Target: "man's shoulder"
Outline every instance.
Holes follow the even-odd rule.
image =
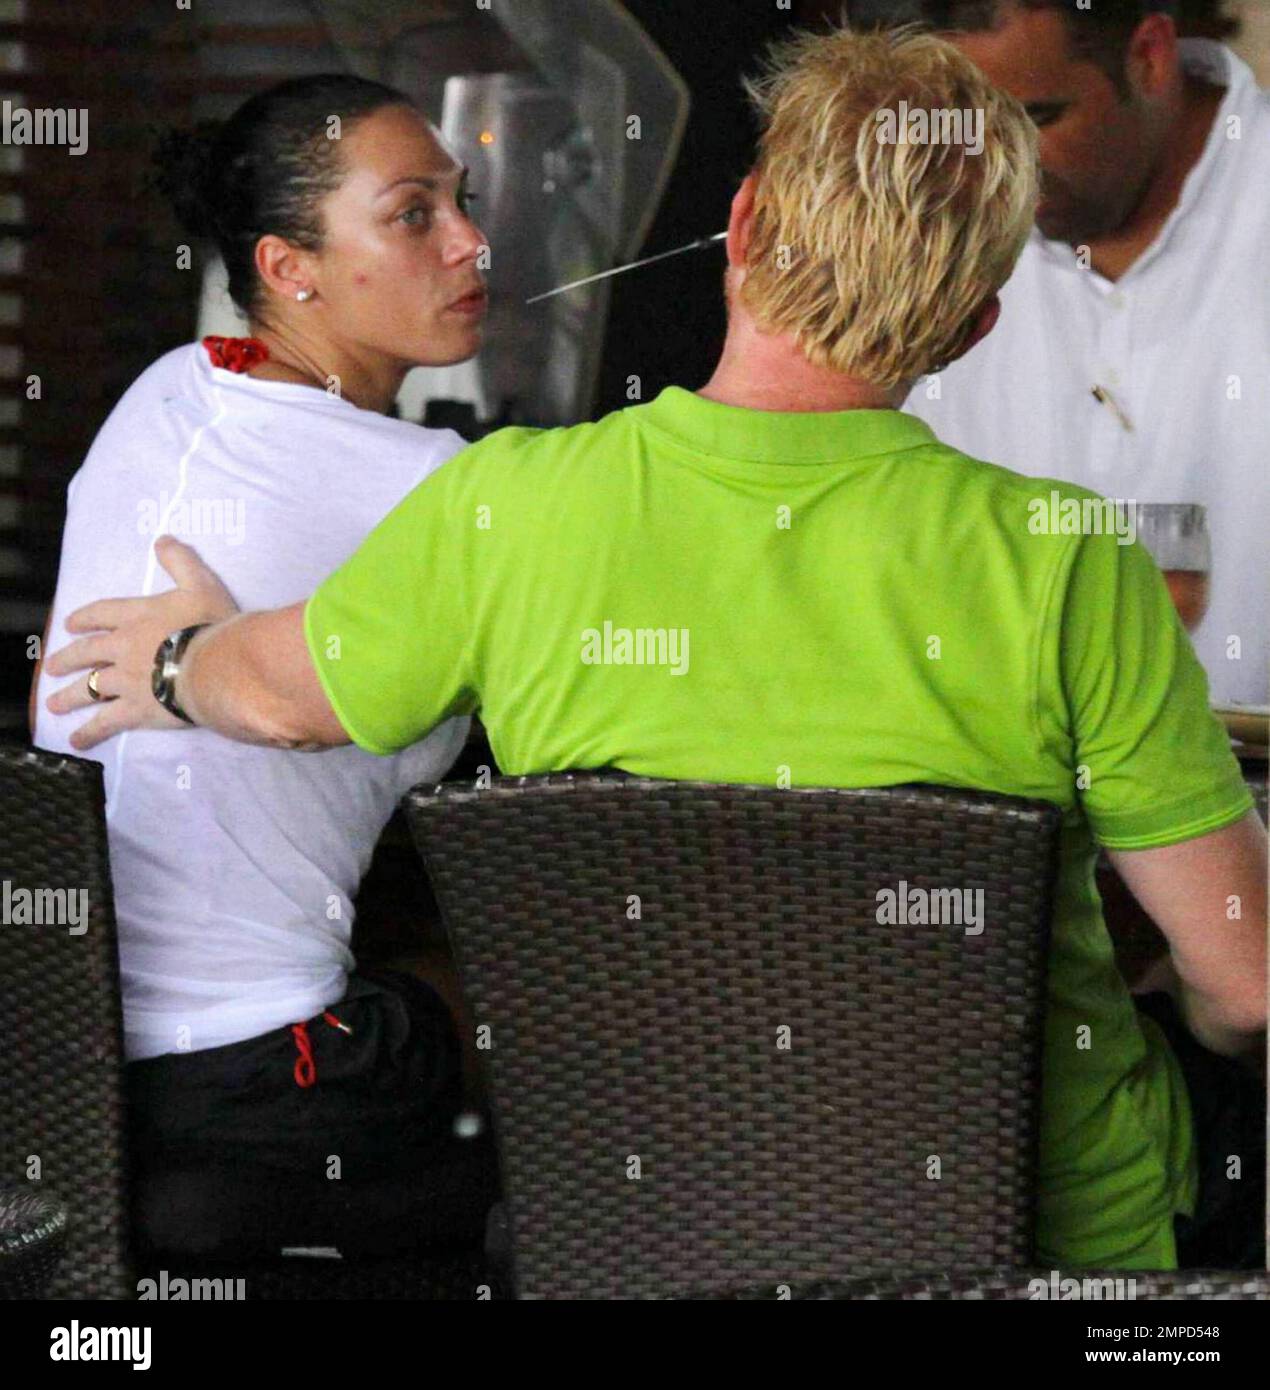
[[[936,436],[927,447],[932,456],[954,466],[954,471],[968,479],[974,479],[977,487],[987,495],[1028,500],[1037,494],[1049,495],[1052,491],[1077,500],[1089,499],[1103,501],[1103,496],[1095,490],[1067,479],[1038,474],[1025,473],[948,444]]]
[[[1038,549],[1029,543],[1040,535],[1068,542],[1066,548],[1078,546],[1081,536],[1118,536],[1133,524],[1128,518],[1133,499],[1110,498],[1090,488],[1059,478],[1024,474],[967,453],[935,439],[928,447],[922,467],[931,485],[925,491],[941,499],[939,506],[955,509],[963,517],[972,516],[1001,535],[1018,538],[1023,553]],[[1047,544],[1043,553],[1050,555],[1055,547]]]

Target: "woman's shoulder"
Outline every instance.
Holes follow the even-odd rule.
[[[198,343],[184,343],[163,353],[141,372],[119,401],[121,405],[132,397],[139,395],[148,395],[157,390],[170,394],[189,382],[197,353],[203,351]]]
[[[297,463],[302,463],[306,486],[320,487],[354,473],[368,494],[396,496],[414,486],[468,446],[453,430],[431,428],[361,409],[320,389],[291,383],[256,380],[248,375],[215,370],[202,343],[192,342],[163,353],[138,376],[104,421],[72,486],[95,480],[94,491],[166,472],[181,458],[194,468],[210,469],[220,483],[250,475],[284,478],[294,475]]]
[[[242,426],[256,445],[271,439],[288,454],[302,449],[314,461],[328,455],[338,456],[347,467],[349,449],[358,450],[358,464],[368,468],[380,463],[394,471],[405,461],[432,468],[467,447],[467,441],[449,428],[435,428],[358,406],[340,395],[337,385],[326,390],[314,385],[215,369],[198,343],[193,375],[218,404],[217,419],[228,430]],[[177,371],[184,369],[179,362],[173,364]]]
[[[274,434],[290,453],[301,450],[314,466],[343,475],[353,469],[369,490],[384,488],[393,493],[415,487],[456,456],[470,451],[469,442],[450,428],[435,428],[358,407],[337,398],[324,399],[319,389],[278,383],[297,394],[280,405],[292,407],[291,419],[258,417],[252,432]]]
[[[90,472],[118,448],[131,450],[133,437],[140,430],[152,448],[157,434],[153,426],[155,417],[167,403],[190,393],[194,375],[194,344],[183,344],[164,353],[139,374],[116,402],[100,426],[79,473]]]
[[[150,415],[168,402],[180,397],[192,397],[198,393],[195,369],[195,352],[199,345],[187,343],[168,350],[142,370],[115,404],[101,425],[95,443],[109,438],[141,416]]]

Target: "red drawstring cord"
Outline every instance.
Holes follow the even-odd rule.
[[[316,1083],[316,1070],[306,1024],[302,1022],[291,1027],[299,1055],[295,1063],[294,1076],[297,1086],[307,1088]]]
[[[302,1022],[291,1027],[298,1054],[294,1068],[294,1076],[297,1087],[308,1088],[316,1083],[316,1068],[306,1024]],[[325,1022],[351,1036],[352,1029],[327,1010],[323,1015]]]

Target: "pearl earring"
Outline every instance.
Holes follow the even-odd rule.
[[[314,292],[311,288],[299,290],[295,296],[297,301],[302,302],[308,301],[312,296]]]

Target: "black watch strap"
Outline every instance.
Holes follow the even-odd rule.
[[[199,623],[172,633],[161,643],[156,651],[152,673],[152,691],[157,701],[170,712],[191,725],[195,723],[177,702],[175,692],[176,680],[184,654],[192,637],[210,624]]]

